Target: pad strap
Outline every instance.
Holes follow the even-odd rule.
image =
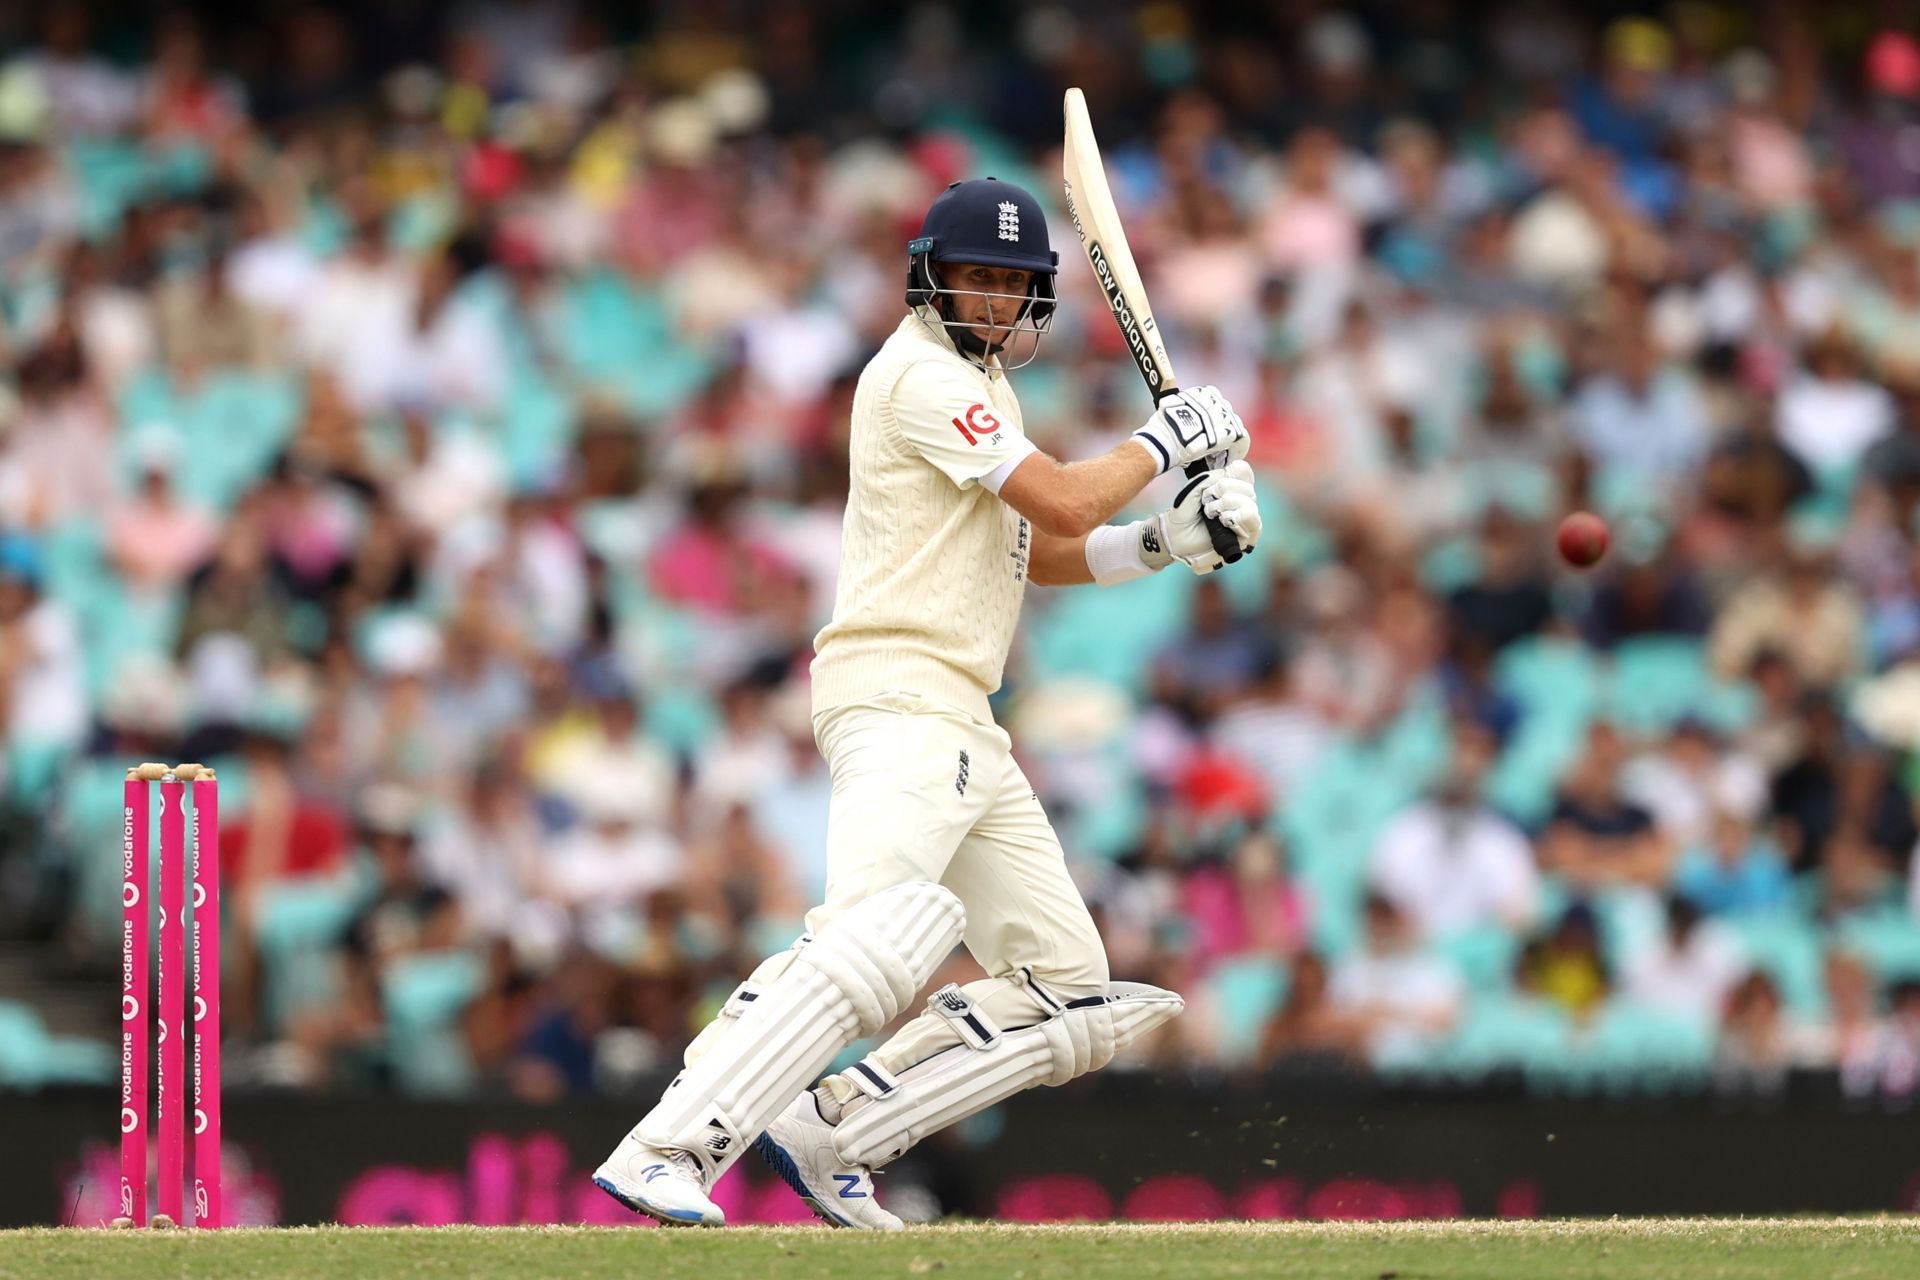
[[[1000,1037],[1000,1030],[958,984],[949,984],[933,993],[928,1002],[928,1009],[951,1021],[955,1032],[966,1045],[975,1050],[984,1051],[991,1049]]]
[[[899,1079],[883,1065],[870,1056],[857,1062],[845,1074],[860,1091],[876,1101],[882,1100],[894,1093],[900,1086]]]
[[[734,990],[723,1005],[718,1016],[725,1018],[738,1018],[762,996],[761,989],[749,981],[742,981]]]

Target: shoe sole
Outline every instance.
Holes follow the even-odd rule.
[[[863,1228],[830,1210],[806,1184],[794,1160],[769,1134],[763,1133],[755,1142],[754,1149],[775,1173],[794,1191],[816,1216],[832,1227],[859,1230]]]
[[[645,1201],[622,1191],[608,1179],[596,1175],[592,1180],[595,1185],[631,1211],[653,1219],[665,1226],[676,1227],[696,1227],[721,1224],[709,1224],[697,1211],[668,1209],[652,1205]]]

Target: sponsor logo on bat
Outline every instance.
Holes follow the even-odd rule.
[[[1087,253],[1110,309],[1121,329],[1129,349],[1150,389],[1157,391],[1163,379],[1148,340],[1148,331],[1135,317],[1103,248],[1097,239],[1087,242]]]

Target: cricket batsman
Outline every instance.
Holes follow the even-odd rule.
[[[1102,941],[1066,867],[1060,842],[991,711],[1027,584],[1122,584],[1180,563],[1199,575],[1221,566],[1205,522],[1214,516],[1250,551],[1261,533],[1245,427],[1221,393],[1205,385],[1171,394],[1129,439],[1100,458],[1061,464],[1027,440],[1007,372],[1031,361],[1054,313],[1056,261],[1040,205],[1026,190],[991,178],[953,184],[935,200],[908,251],[907,316],[861,374],[852,411],[850,481],[834,616],[817,637],[812,673],[813,731],[832,775],[827,894],[793,947],[762,962],[688,1048],[683,1071],[594,1174],[597,1185],[632,1209],[676,1226],[724,1223],[708,1191],[750,1145],[831,1225],[894,1230],[904,1225],[876,1201],[871,1174],[932,1133],[1037,1084],[1059,1085],[1106,1065],[1121,1048],[1182,1010],[1180,995],[1144,984],[1111,982]],[[990,978],[935,990],[920,1015],[847,1071],[819,1076],[848,1046],[889,1026],[961,940]],[[1124,526],[1105,523],[1157,476],[1202,459],[1225,465],[1188,482],[1169,510]]]

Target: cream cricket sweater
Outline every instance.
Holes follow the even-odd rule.
[[[1003,373],[983,370],[956,352],[943,331],[911,313],[864,369],[856,390],[850,436],[850,493],[843,520],[842,551],[832,620],[816,637],[812,676],[813,713],[896,690],[917,693],[954,707],[983,723],[991,723],[988,694],[998,689],[1020,611],[1027,576],[1030,533],[1026,520],[978,482],[1002,463],[1028,453],[1018,403]]]

